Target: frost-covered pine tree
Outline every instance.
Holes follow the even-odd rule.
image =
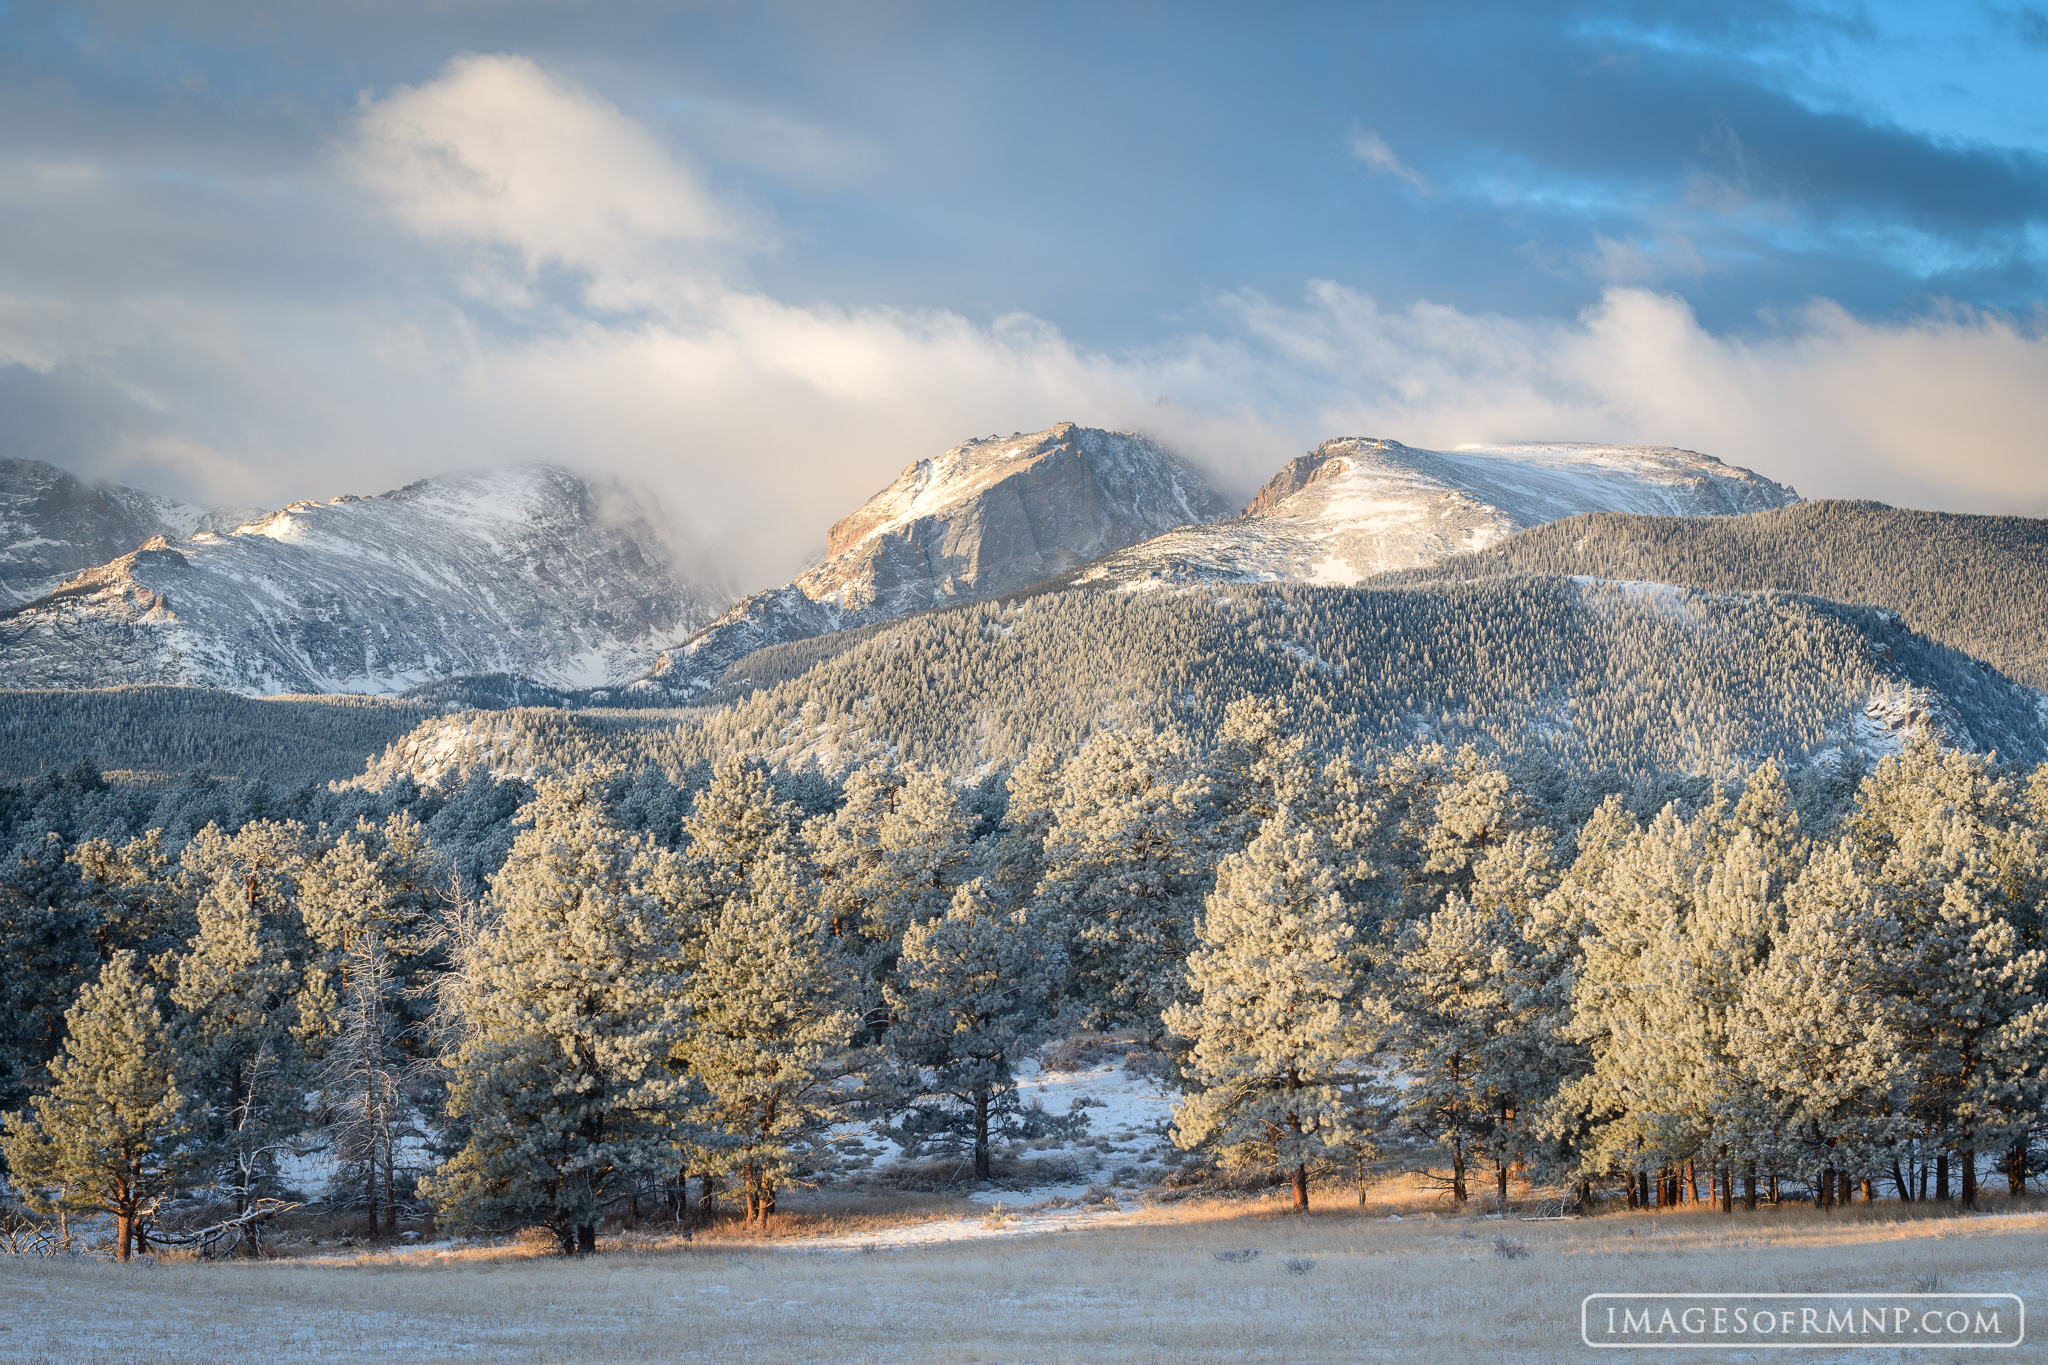
[[[1210,863],[1199,820],[1207,788],[1184,738],[1175,732],[1120,730],[1098,732],[1063,768],[1056,822],[1048,834],[1034,917],[1064,939],[1073,975],[1073,989],[1085,1022],[1157,1028],[1162,1008],[1180,998],[1186,986],[1185,964],[1199,916]]]
[[[453,1072],[447,1108],[469,1127],[466,1145],[421,1187],[456,1222],[489,1227],[547,1226],[565,1253],[588,1253],[605,1210],[674,1168],[691,1092],[669,1064],[682,1045],[686,1022],[677,941],[651,883],[664,852],[609,822],[595,789],[603,773],[542,782],[522,818],[527,824],[491,885],[492,922],[466,957],[459,1009],[465,1027],[447,1064]]]
[[[1285,806],[1300,812],[1314,775],[1302,758],[1306,738],[1292,731],[1293,711],[1286,703],[1263,697],[1244,696],[1229,704],[1207,763],[1209,819],[1215,828],[1210,841],[1218,856],[1245,848],[1263,824]]]
[[[890,1052],[911,1074],[906,1099],[924,1134],[936,1127],[965,1139],[979,1180],[991,1178],[991,1142],[1017,1115],[1014,1072],[1019,1061],[1055,1028],[1054,995],[1066,972],[1057,948],[1036,933],[1023,909],[1005,910],[980,879],[958,888],[944,917],[911,926],[905,933],[901,960],[886,993],[892,1021],[887,1037]]]
[[[206,831],[185,849],[186,862],[206,887],[195,909],[198,931],[168,965],[182,1087],[191,1104],[194,1149],[240,1214],[276,1180],[278,1159],[305,1124],[308,1053],[332,1030],[336,1003],[322,978],[308,979],[306,967],[310,949],[296,906],[297,881],[309,851],[303,829],[291,824],[256,823],[225,839]]]
[[[1355,1110],[1350,1093],[1366,1070],[1375,1041],[1358,1008],[1360,956],[1333,871],[1317,857],[1314,835],[1297,829],[1285,809],[1268,821],[1247,849],[1223,859],[1197,931],[1199,947],[1187,960],[1187,999],[1165,1011],[1166,1026],[1192,1044],[1185,1065],[1192,1091],[1174,1110],[1174,1142],[1183,1148],[1214,1147],[1231,1164],[1263,1166],[1290,1174],[1295,1209],[1307,1208],[1310,1163],[1348,1149]]]
[[[1750,1083],[1741,1095],[1750,1103],[1728,1117],[1728,1127],[1743,1122],[1755,1134],[1749,1162],[1761,1157],[1807,1178],[1822,1203],[1831,1203],[1839,1176],[1867,1177],[1889,1166],[1901,1191],[1907,1185],[1893,1158],[1897,1141],[1910,1135],[1910,1119],[1889,1102],[1902,1080],[1899,1045],[1887,1016],[1882,962],[1899,948],[1899,926],[1885,919],[1855,868],[1852,845],[1846,842],[1820,850],[1785,893],[1785,924],[1775,937],[1769,959],[1745,979],[1728,1040]]]
[[[903,936],[912,927],[944,915],[969,857],[974,823],[952,782],[940,774],[912,767],[867,766],[848,775],[840,809],[809,826],[823,905],[833,929],[862,961],[868,986],[863,1016],[879,1017],[882,982],[902,949]]]
[[[709,1096],[697,1111],[704,1124],[717,1129],[720,1160],[740,1174],[748,1222],[760,1226],[774,1213],[776,1190],[798,1174],[810,1148],[854,1097],[841,1087],[857,1068],[848,1047],[858,1026],[859,977],[857,965],[819,908],[816,887],[796,860],[774,853],[753,870],[748,891],[727,898],[703,943],[700,964],[687,985],[692,1024],[676,1053]]]
[[[33,1102],[34,1117],[25,1111],[8,1115],[1,1143],[14,1187],[47,1209],[101,1209],[116,1219],[116,1258],[127,1261],[136,1250],[148,1251],[142,1221],[162,1197],[177,1191],[184,1174],[185,1102],[177,1087],[175,1054],[154,988],[145,985],[134,953],[117,952],[66,1015],[67,1035],[61,1054],[50,1064],[51,1091]]]
[[[1908,1065],[1905,1104],[1940,1149],[1954,1153],[1961,1163],[1961,1199],[1974,1204],[1980,1153],[2008,1150],[2036,1124],[2045,1098],[2037,1062],[2043,1027],[2039,1002],[2048,996],[2048,944],[2039,907],[2048,894],[2048,849],[2023,791],[1985,756],[1942,749],[1924,734],[1899,755],[1884,760],[1860,790],[1858,809],[1845,826],[1856,848],[1859,876],[1874,895],[1877,914],[1898,927],[1897,950],[1889,956],[1886,1014]]]
[[[710,781],[694,798],[690,816],[682,823],[686,849],[666,894],[687,961],[693,964],[704,937],[729,899],[748,892],[757,867],[774,855],[806,859],[808,850],[800,835],[801,809],[779,798],[764,764],[745,756],[726,756],[714,765]]]
[[[1060,793],[1061,755],[1048,745],[1034,743],[1007,776],[1007,802],[995,839],[994,864],[989,876],[992,886],[1014,903],[1023,904],[1034,894],[1045,872],[1045,843],[1057,820]]]
[[[1444,1185],[1459,1204],[1469,1196],[1468,1167],[1474,1155],[1491,1159],[1498,1199],[1505,1201],[1510,1170],[1526,1162],[1538,1136],[1529,1119],[1560,1079],[1554,1027],[1557,1010],[1538,975],[1539,951],[1507,908],[1487,909],[1457,898],[1405,928],[1390,962],[1379,1000],[1391,1049],[1405,1081],[1394,1104],[1401,1128],[1446,1152],[1451,1167]]]

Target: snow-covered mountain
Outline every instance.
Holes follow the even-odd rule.
[[[1352,437],[1329,440],[1288,464],[1254,497],[1241,518],[1221,524],[1184,528],[1136,545],[1079,571],[1076,582],[1206,579],[1352,585],[1378,572],[1416,567],[1461,551],[1482,549],[1519,530],[1583,512],[1606,511],[1688,516],[1741,513],[1783,507],[1799,500],[1790,488],[1705,455],[1670,448],[1564,444],[1468,445],[1446,452],[1415,449],[1391,440]]]
[[[158,534],[108,562],[76,574],[51,593],[0,615],[0,688],[93,687],[135,683],[189,683],[261,696],[288,693],[396,693],[433,680],[483,673],[514,673],[563,687],[591,687],[639,676],[666,642],[709,619],[729,598],[687,581],[662,536],[623,487],[589,484],[559,467],[532,466],[508,471],[434,478],[374,497],[298,502],[246,524]]]
[[[233,507],[209,509],[120,484],[86,484],[67,471],[39,460],[0,459],[0,606],[26,602],[46,594],[72,574],[106,562],[158,535],[179,540],[205,528],[222,533],[261,513],[261,509]]]
[[[1175,527],[1218,520],[1229,509],[1191,468],[1142,436],[1062,424],[1030,435],[978,438],[907,467],[895,482],[829,529],[825,560],[787,585],[747,597],[701,631],[664,654],[649,677],[633,685],[641,693],[686,699],[712,687],[728,666],[756,649],[1014,591]]]

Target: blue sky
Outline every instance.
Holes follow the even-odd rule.
[[[687,533],[748,587],[786,575],[839,516],[907,464],[968,436],[1076,420],[1152,430],[1239,493],[1324,436],[1372,433],[1423,444],[1528,437],[1685,445],[1825,494],[1970,510],[2048,513],[2048,10],[2024,4],[974,5],[14,5],[0,11],[0,450],[209,500],[251,503],[379,489],[442,469],[547,457],[648,483]]]

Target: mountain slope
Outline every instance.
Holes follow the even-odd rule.
[[[467,712],[428,722],[371,766],[371,783],[476,763],[522,773],[595,759],[656,762],[672,772],[721,754],[750,751],[790,765],[815,758],[828,767],[884,752],[969,775],[1020,759],[1032,743],[1068,750],[1100,727],[1170,722],[1211,737],[1232,699],[1251,694],[1285,702],[1313,748],[1369,757],[1429,739],[1548,756],[1567,769],[1731,777],[1769,756],[1794,769],[1837,770],[1897,749],[1912,730],[1932,728],[1949,742],[2032,763],[2048,757],[2048,698],[1905,628],[1892,613],[1788,595],[1711,594],[1670,587],[1550,577],[1517,577],[1394,588],[1206,585],[1144,592],[1068,590],[963,606],[864,631],[851,646],[724,709],[636,716],[632,732],[600,712]],[[775,654],[806,651],[808,642],[772,647],[748,662],[772,673]]]
[[[1664,448],[1570,444],[1474,445],[1439,453],[1372,437],[1329,440],[1281,469],[1234,522],[1176,531],[1109,557],[1076,575],[1077,581],[1193,580],[1284,581],[1352,586],[1375,573],[1421,565],[1460,551],[1479,550],[1527,527],[1594,510],[1709,516],[1777,508],[1798,501],[1792,490],[1748,471],[1693,452]]]
[[[1912,630],[1986,661],[2017,681],[2048,691],[2048,519],[1986,516],[1901,510],[1870,502],[1820,501],[1737,517],[1702,519],[1595,514],[1557,522],[1520,533],[1484,551],[1456,556],[1385,581],[1414,583],[1540,573],[1665,582],[1711,591],[1789,591],[1890,609]]]
[[[26,602],[49,592],[70,575],[116,558],[156,536],[183,538],[203,529],[225,531],[262,512],[252,508],[208,509],[122,485],[85,483],[65,470],[38,460],[0,459],[0,606]]]
[[[1217,519],[1228,511],[1195,471],[1141,436],[1061,424],[1031,435],[971,440],[935,458],[913,463],[887,488],[829,530],[826,560],[783,587],[753,595],[662,657],[649,677],[633,687],[642,696],[687,699],[708,690],[732,663],[760,648],[1014,591],[1176,526]]]
[[[376,497],[298,503],[225,534],[204,530],[174,542],[161,536],[0,617],[0,687],[29,688],[195,683],[258,696],[292,693],[394,693],[438,679],[477,673],[515,673],[566,687],[589,687],[639,675],[666,640],[711,616],[717,602],[676,570],[660,536],[617,487],[588,485],[565,470],[536,466],[506,472],[431,478]]]

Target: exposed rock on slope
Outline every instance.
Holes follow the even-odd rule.
[[[67,577],[132,550],[153,537],[183,538],[203,529],[225,531],[262,512],[252,508],[208,509],[117,484],[87,484],[65,470],[40,461],[0,459],[0,605],[26,602],[47,593]]]
[[[1139,545],[1081,571],[1078,581],[1211,578],[1352,585],[1375,573],[1423,565],[1457,552],[1482,549],[1523,528],[1594,510],[1696,516],[1761,511],[1797,502],[1792,489],[1707,456],[1677,449],[1569,444],[1473,445],[1439,453],[1374,438],[1339,438],[1289,463],[1254,497],[1242,518],[1229,523],[1181,530]]]
[[[0,618],[0,687],[19,688],[178,683],[218,687],[250,695],[293,693],[391,693],[447,677],[501,671],[569,687],[590,687],[639,675],[666,641],[709,618],[720,602],[682,578],[655,530],[616,488],[589,485],[562,469],[537,466],[510,471],[424,480],[382,496],[299,503],[226,533],[206,529],[178,540],[162,535]]]
[[[636,691],[684,699],[708,690],[731,663],[760,648],[1016,590],[1175,527],[1217,520],[1228,510],[1193,470],[1142,436],[1061,424],[1042,432],[1007,439],[979,438],[907,467],[895,482],[829,530],[826,560],[787,585],[751,596],[684,643],[668,651]]]

